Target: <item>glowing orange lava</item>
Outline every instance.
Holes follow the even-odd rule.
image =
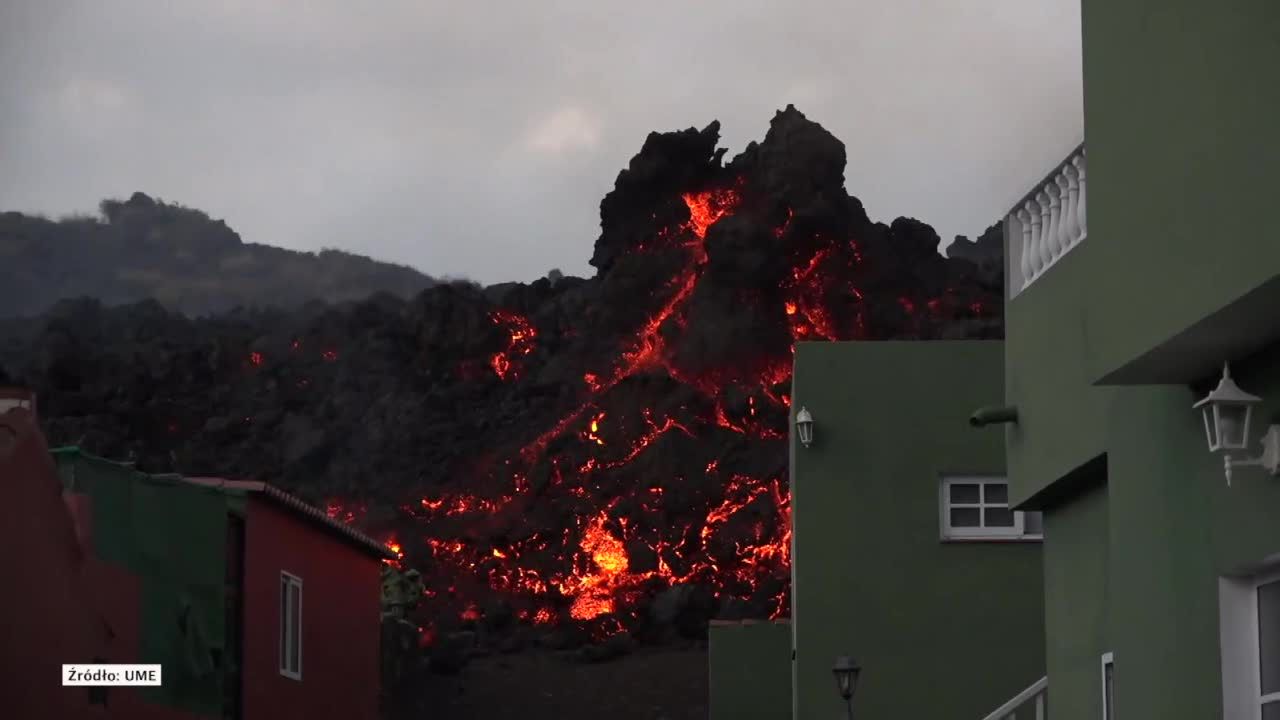
[[[685,226],[695,237],[687,244],[693,251],[691,261],[682,275],[671,285],[677,289],[662,307],[643,324],[623,354],[622,361],[607,380],[601,381],[592,376],[596,384],[590,386],[592,395],[603,394],[628,377],[656,362],[662,353],[663,345],[659,332],[662,325],[687,299],[695,286],[706,257],[704,242],[706,233],[713,223],[732,212],[741,199],[736,189],[726,189],[682,195],[690,214],[690,219]],[[562,435],[587,409],[585,402],[566,415],[522,450],[521,455],[527,461],[537,457],[551,440]]]
[[[585,572],[570,579],[569,583],[561,587],[562,591],[575,597],[569,613],[574,619],[585,620],[613,612],[613,591],[618,583],[625,579],[629,562],[623,543],[607,530],[608,514],[603,511],[594,517],[583,531],[580,548],[589,558],[590,568]]]
[[[791,380],[790,358],[775,359],[756,377],[738,377],[733,382],[751,386],[737,417],[730,417],[721,393],[727,379],[719,376],[689,377],[673,364],[661,330],[671,322],[682,323],[683,313],[707,262],[705,239],[714,224],[732,214],[743,200],[737,187],[683,194],[689,218],[681,226],[661,229],[659,237],[677,237],[688,258],[665,287],[659,306],[635,330],[612,366],[582,374],[581,399],[521,449],[509,495],[483,497],[464,493],[422,498],[404,510],[427,521],[515,512],[515,499],[531,494],[532,469],[540,461],[551,464],[541,489],[574,504],[593,497],[590,484],[609,479],[599,471],[626,466],[666,434],[677,431],[691,437],[716,426],[756,439],[785,439],[785,430],[770,425],[791,399],[777,387]],[[568,527],[501,542],[501,548],[481,539],[424,538],[437,565],[456,570],[458,578],[477,578],[491,590],[523,595],[533,600],[517,615],[539,625],[555,623],[558,615],[544,602],[557,594],[565,600],[570,618],[615,628],[638,591],[652,580],[666,586],[695,581],[713,583],[718,592],[747,593],[774,587],[785,574],[790,555],[789,499],[784,480],[727,473],[722,494],[707,503],[705,515],[687,528],[628,522],[626,515],[613,512],[618,498]],[[657,417],[653,408],[642,408],[638,417],[600,409],[600,398],[630,376],[659,367],[672,378],[700,390],[713,414],[690,421],[687,415]],[[831,251],[815,253],[783,283],[784,309],[795,338],[834,338],[836,334],[824,307],[822,276]],[[519,376],[521,359],[534,351],[538,332],[521,315],[501,310],[489,316],[509,337],[505,350],[489,356],[489,367],[503,381]],[[652,514],[665,512],[664,487],[679,487],[682,478],[658,478],[640,487],[632,502]],[[572,465],[560,457],[543,457],[550,442],[566,435],[582,439],[593,454]],[[635,570],[627,549],[644,547],[656,557],[643,572]],[[733,523],[751,530],[734,544],[720,530],[749,508],[755,510]],[[784,584],[774,599],[773,617],[786,614],[787,590]],[[476,605],[452,606],[462,619],[477,619]],[[719,459],[706,463],[707,475],[719,473]],[[781,237],[790,227],[791,211],[776,232]],[[539,571],[538,567],[559,567],[559,571]]]
[[[490,365],[496,375],[502,380],[515,379],[517,375],[514,359],[529,354],[534,350],[537,333],[527,319],[515,313],[500,310],[492,312],[489,320],[505,329],[508,335],[508,344],[506,350],[493,354],[490,358]]]

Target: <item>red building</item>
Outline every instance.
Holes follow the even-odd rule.
[[[327,516],[324,512],[266,483],[190,477],[185,481],[244,497],[243,526],[229,525],[229,578],[242,566],[243,718],[328,717],[355,720],[375,720],[378,714],[380,666],[381,561],[396,556],[380,543]],[[245,548],[240,560],[233,557],[237,547]]]
[[[89,659],[103,652],[107,639],[95,630],[84,579],[86,557],[81,547],[46,445],[33,417],[33,397],[0,388],[0,523],[0,565],[6,579],[0,586],[0,715],[16,718],[90,718],[87,691],[61,688],[61,664]]]
[[[0,718],[126,718],[130,720],[261,719],[316,717],[375,720],[379,708],[380,561],[395,557],[387,548],[292,496],[266,484],[148,475],[72,448],[49,449],[38,429],[31,394],[0,389],[0,567],[10,581],[0,584]],[[62,663],[161,663],[163,687],[90,689],[61,686]]]

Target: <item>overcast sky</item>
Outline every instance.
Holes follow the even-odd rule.
[[[143,191],[225,219],[245,240],[303,250],[336,247],[411,265],[434,275],[462,275],[485,282],[534,279],[553,267],[584,276],[598,228],[598,203],[650,130],[682,129],[719,119],[730,157],[764,134],[775,111],[790,102],[834,133],[847,147],[846,185],[877,221],[912,215],[935,226],[946,243],[956,234],[977,235],[1082,138],[1079,0],[645,0],[454,0],[310,0],[0,0],[0,209],[60,214],[96,211],[98,200]]]

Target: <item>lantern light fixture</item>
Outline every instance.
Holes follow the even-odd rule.
[[[1201,410],[1208,445],[1210,452],[1227,452],[1224,456],[1224,469],[1228,487],[1231,483],[1233,467],[1258,466],[1268,470],[1273,476],[1280,475],[1280,424],[1270,424],[1262,438],[1262,455],[1252,458],[1234,459],[1229,452],[1248,448],[1250,426],[1254,407],[1262,402],[1261,398],[1243,391],[1231,377],[1228,364],[1224,364],[1223,374],[1216,388],[1192,407]]]
[[[807,448],[811,446],[813,440],[814,428],[814,420],[812,414],[808,411],[806,407],[802,406],[796,414],[795,423],[798,437],[802,445]]]
[[[852,699],[857,687],[857,683],[861,668],[858,663],[848,656],[838,656],[832,669],[837,685],[837,690],[846,704],[847,717],[852,719]]]

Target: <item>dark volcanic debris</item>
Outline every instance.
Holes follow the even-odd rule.
[[[288,311],[238,311],[189,320],[152,302],[108,309],[90,300],[66,301],[42,318],[0,324],[0,374],[35,386],[53,443],[75,443],[103,456],[135,459],[142,469],[269,479],[398,544],[428,583],[420,618],[428,639],[463,630],[492,638],[544,627],[551,642],[627,631],[642,641],[699,633],[711,615],[774,617],[788,614],[789,504],[785,467],[792,350],[799,341],[999,337],[1003,332],[998,227],[943,258],[934,230],[911,218],[874,224],[844,188],[845,147],[790,106],[776,115],[764,140],[724,165],[717,126],[651,135],[601,203],[601,231],[591,258],[598,275],[482,289],[463,283],[433,285],[408,301],[383,293],[362,301]]]

